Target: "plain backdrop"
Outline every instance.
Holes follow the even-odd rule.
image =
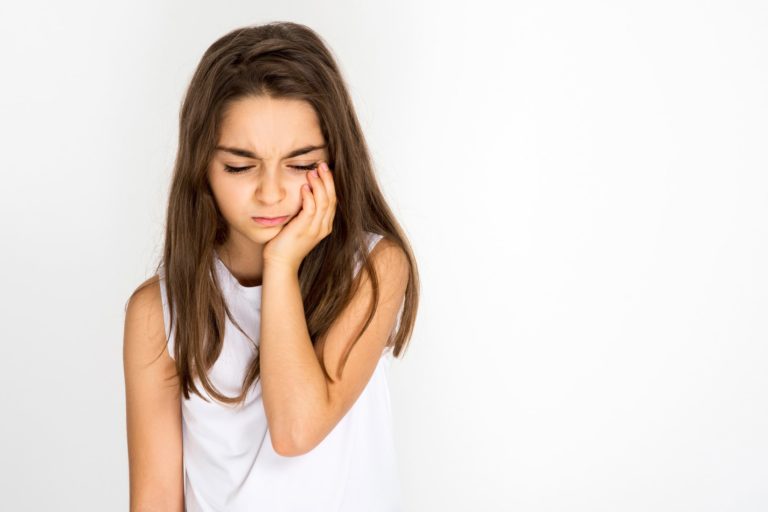
[[[278,20],[305,22],[329,43],[347,81],[386,196],[413,244],[422,275],[421,305],[414,335],[404,358],[394,361],[390,374],[398,456],[409,511],[763,511],[768,509],[768,12],[765,2],[722,1],[320,2],[280,1],[4,2],[0,8],[0,142],[2,146],[0,286],[0,508],[14,512],[52,510],[128,510],[128,478],[122,350],[124,307],[129,294],[152,272],[160,254],[168,186],[176,149],[181,98],[199,58],[213,41],[235,27]]]

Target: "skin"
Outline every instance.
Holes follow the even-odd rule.
[[[291,158],[283,158],[292,151],[305,146],[325,146],[317,113],[306,101],[261,96],[244,98],[232,103],[223,115],[218,146],[246,149],[256,154],[258,159],[235,155],[223,150],[217,150],[209,167],[208,178],[219,209],[230,227],[230,237],[217,251],[232,273],[245,287],[262,284],[265,257],[297,269],[303,259],[319,241],[330,233],[336,201],[331,172],[320,166],[318,177],[309,171],[294,168],[328,161],[327,147]],[[287,223],[276,226],[264,226],[252,220],[253,216],[275,217],[289,215]],[[249,167],[243,172],[234,174],[225,170],[227,165],[233,167]]]

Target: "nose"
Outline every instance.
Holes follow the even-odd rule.
[[[266,205],[270,205],[278,203],[285,197],[285,187],[280,172],[274,169],[271,169],[264,174],[259,183],[256,192],[256,198],[262,203]]]

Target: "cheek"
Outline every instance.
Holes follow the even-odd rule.
[[[249,196],[248,191],[234,180],[212,180],[211,186],[216,202],[220,210],[225,217],[229,217],[238,213],[248,202]]]
[[[288,188],[288,193],[295,202],[300,205],[302,201],[301,190],[302,186],[309,183],[308,174],[305,173],[298,175],[293,179],[292,179]]]

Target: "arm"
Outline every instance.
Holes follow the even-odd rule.
[[[131,512],[154,511],[182,511],[184,506],[180,398],[180,389],[177,378],[167,379],[176,375],[175,363],[167,351],[159,283],[156,279],[151,285],[137,292],[128,304],[124,330],[123,356],[126,398],[127,437],[129,459],[130,505]]]
[[[282,455],[291,456],[308,452],[322,441],[354,404],[373,374],[395,324],[408,281],[409,269],[407,257],[400,247],[382,238],[370,253],[379,278],[380,300],[371,324],[352,350],[341,378],[332,383],[326,379],[319,362],[319,354],[324,350],[327,369],[334,378],[345,350],[362,327],[373,297],[373,290],[368,276],[364,273],[360,288],[350,303],[332,325],[325,338],[314,347],[308,333],[297,274],[292,268],[265,261],[262,296],[260,353],[262,396],[274,449]]]

